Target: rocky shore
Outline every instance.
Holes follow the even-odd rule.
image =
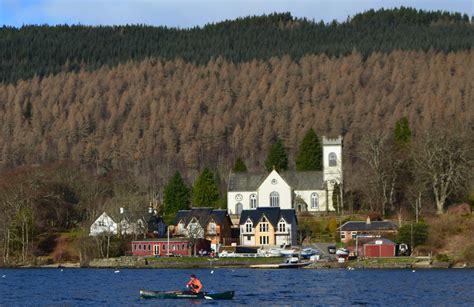
[[[181,258],[155,258],[133,257],[118,257],[120,258],[98,259],[92,260],[87,267],[96,268],[211,268],[234,267],[248,268],[251,264],[277,264],[282,262],[282,258],[208,258],[204,257],[200,258],[185,257]],[[427,260],[421,260],[413,258],[404,258],[400,259],[392,258],[390,259],[368,259],[361,261],[350,261],[343,263],[339,263],[334,261],[324,262],[314,262],[304,268],[307,269],[404,269],[419,269],[424,268],[428,269],[467,268],[474,268],[474,266],[462,263],[457,264],[446,262],[434,262]]]

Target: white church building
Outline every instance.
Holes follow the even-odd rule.
[[[228,213],[232,215],[240,215],[243,210],[248,210],[265,207],[278,207],[282,209],[294,209],[298,212],[305,211],[316,213],[318,212],[335,211],[332,200],[333,196],[334,185],[337,183],[341,185],[343,181],[342,160],[342,136],[335,139],[327,138],[323,136],[323,171],[305,171],[301,172],[291,171],[278,172],[274,170],[269,173],[252,173],[242,172],[230,174],[227,193]]]

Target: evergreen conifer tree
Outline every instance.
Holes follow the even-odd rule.
[[[189,209],[190,199],[190,189],[185,183],[182,178],[178,170],[164,188],[163,202],[164,204],[164,216],[166,224],[170,224],[179,210],[184,210]]]
[[[394,132],[394,136],[395,142],[399,145],[406,145],[410,142],[411,138],[411,130],[410,130],[407,117],[402,117],[401,119],[396,122],[395,130]]]
[[[247,172],[247,168],[245,164],[241,158],[238,158],[235,163],[233,170],[235,172]]]
[[[288,169],[288,157],[285,149],[281,140],[281,139],[278,138],[277,140],[271,147],[266,160],[265,162],[265,166],[267,171],[272,171],[274,167],[278,171],[283,171]]]
[[[219,192],[214,174],[207,168],[205,168],[198,177],[195,182],[193,188],[192,198],[193,206],[200,207],[217,207],[219,199]]]
[[[296,171],[309,171],[313,170],[320,171],[322,170],[322,150],[319,139],[312,127],[305,135],[299,148],[298,153],[296,159]]]

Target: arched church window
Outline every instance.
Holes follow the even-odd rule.
[[[275,191],[273,192],[271,192],[270,197],[270,207],[279,207],[279,193]]]
[[[257,208],[257,198],[256,194],[251,194],[250,197],[250,208],[252,209]]]
[[[319,203],[318,194],[316,193],[312,193],[311,196],[311,209],[318,209],[319,207]]]
[[[237,203],[235,206],[235,214],[240,215],[242,213],[243,207],[242,203]]]

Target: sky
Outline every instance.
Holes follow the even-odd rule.
[[[31,24],[47,24],[51,25],[62,24],[105,25],[142,24],[183,28],[193,27],[246,16],[268,14],[275,12],[290,12],[293,16],[318,21],[329,22],[333,20],[344,21],[347,17],[370,9],[389,8],[404,6],[427,10],[440,10],[454,12],[458,12],[472,16],[474,12],[474,0],[318,0],[0,0],[0,26],[5,25],[18,27]]]

